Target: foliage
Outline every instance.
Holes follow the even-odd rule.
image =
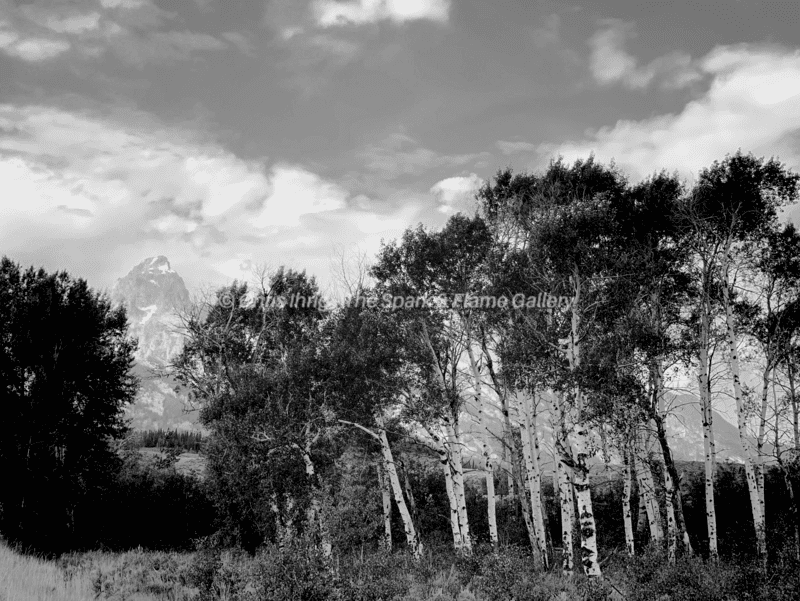
[[[120,463],[110,443],[124,434],[123,408],[133,400],[137,384],[130,371],[135,343],[127,338],[127,319],[123,308],[113,308],[108,298],[90,289],[85,281],[61,272],[51,274],[31,268],[25,271],[5,257],[0,262],[0,388],[5,432],[0,443],[0,465],[5,480],[15,485],[0,488],[0,531],[11,541],[44,551],[59,551],[92,539],[96,507],[111,485]]]

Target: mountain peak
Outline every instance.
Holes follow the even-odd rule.
[[[158,256],[147,258],[132,269],[131,273],[168,273],[172,274],[176,273],[171,267],[170,263],[167,257],[159,254]]]

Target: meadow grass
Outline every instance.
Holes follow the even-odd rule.
[[[192,554],[174,554],[138,551],[119,553],[92,552],[83,554],[68,554],[56,560],[48,560],[34,556],[21,554],[0,543],[0,601],[89,601],[97,599],[120,601],[187,601],[196,597],[196,590],[186,585],[184,575],[192,558]]]

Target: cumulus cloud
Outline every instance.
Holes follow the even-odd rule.
[[[798,135],[800,131],[800,51],[790,51],[776,46],[737,45],[717,47],[698,63],[698,68],[712,79],[710,87],[703,96],[690,102],[678,114],[668,114],[638,121],[624,120],[590,133],[586,139],[562,144],[544,144],[539,147],[540,153],[561,154],[570,160],[586,156],[593,151],[600,160],[613,159],[630,173],[641,177],[660,169],[676,169],[688,176],[725,155],[738,149],[771,155],[777,153],[790,164],[798,164]]]
[[[398,205],[362,197],[356,201],[348,188],[301,165],[280,162],[270,166],[240,158],[220,145],[184,128],[167,127],[142,112],[119,111],[114,118],[86,112],[75,112],[49,106],[17,106],[0,104],[0,179],[4,184],[4,193],[0,198],[0,235],[6,251],[21,257],[35,249],[38,257],[49,256],[61,268],[65,256],[71,253],[74,265],[105,263],[104,273],[119,274],[112,270],[149,254],[167,254],[176,261],[191,265],[185,276],[196,282],[199,277],[247,277],[238,255],[325,273],[332,240],[348,245],[364,240],[370,249],[377,248],[383,235],[394,235],[410,224],[421,203]],[[82,245],[91,240],[91,250]],[[38,232],[32,241],[30,231]]]
[[[484,182],[475,173],[471,173],[467,176],[459,176],[447,178],[440,181],[430,188],[430,192],[436,196],[440,204],[438,211],[444,213],[451,213],[468,210],[474,203],[474,195]]]
[[[334,183],[325,181],[317,175],[299,167],[281,164],[273,167],[270,178],[271,190],[259,214],[252,219],[251,224],[258,228],[273,226],[295,226],[300,224],[300,218],[305,215],[345,208],[349,193]]]
[[[426,20],[443,23],[448,21],[450,6],[450,0],[348,0],[344,2],[337,0],[315,0],[311,6],[311,10],[317,24],[322,27],[331,27],[347,25],[362,25],[387,20],[400,24],[417,20]]]
[[[644,89],[657,80],[665,87],[678,88],[684,87],[700,79],[701,75],[689,55],[682,52],[674,52],[655,59],[645,66],[639,66],[637,59],[626,50],[626,40],[636,37],[635,24],[617,19],[605,19],[600,22],[602,28],[596,32],[589,42],[592,49],[590,63],[591,70],[595,80],[602,84],[620,83],[631,89]]]
[[[23,220],[32,219],[56,220],[56,208],[79,209],[86,225],[101,231],[115,228],[123,214],[134,221],[134,228],[151,229],[164,233],[191,232],[204,222],[265,196],[271,186],[260,165],[242,160],[219,146],[199,142],[180,132],[144,126],[124,126],[120,122],[43,106],[18,107],[3,104],[0,108],[0,128],[6,134],[0,142],[0,163],[9,192],[3,196],[3,211]],[[132,123],[140,120],[135,114]]]

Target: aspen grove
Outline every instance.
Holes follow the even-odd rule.
[[[454,553],[469,558],[484,543],[492,554],[502,553],[506,515],[520,515],[519,529],[538,570],[603,579],[606,549],[598,513],[600,472],[613,465],[620,490],[612,510],[624,536],[618,553],[634,558],[645,543],[671,564],[688,558],[719,562],[718,483],[714,412],[725,406],[736,416],[749,502],[738,508],[762,570],[783,551],[771,547],[766,533],[771,501],[764,477],[777,468],[791,509],[792,556],[800,560],[797,501],[792,483],[800,457],[797,361],[800,344],[800,233],[780,215],[799,199],[798,176],[779,162],[737,152],[707,167],[689,184],[663,171],[634,184],[618,169],[590,158],[569,164],[559,159],[537,174],[501,170],[476,193],[474,214],[454,214],[440,230],[413,227],[352,269],[342,267],[339,303],[275,302],[279,298],[309,299],[322,296],[316,280],[307,273],[283,268],[265,274],[257,284],[233,283],[183,316],[188,341],[173,370],[190,392],[210,433],[212,482],[227,509],[225,526],[233,541],[289,541],[302,533],[320,553],[327,570],[336,571],[344,488],[335,484],[352,452],[364,457],[378,501],[371,506],[384,552],[406,548],[415,562],[423,561],[430,546],[431,523],[442,523]],[[702,495],[687,505],[688,482],[675,459],[669,429],[678,390],[689,390],[702,425]],[[425,516],[431,494],[412,473],[419,461],[428,462],[446,505],[435,517]],[[517,307],[508,298],[543,298],[561,300]],[[386,298],[424,299],[396,306],[381,301]]]

